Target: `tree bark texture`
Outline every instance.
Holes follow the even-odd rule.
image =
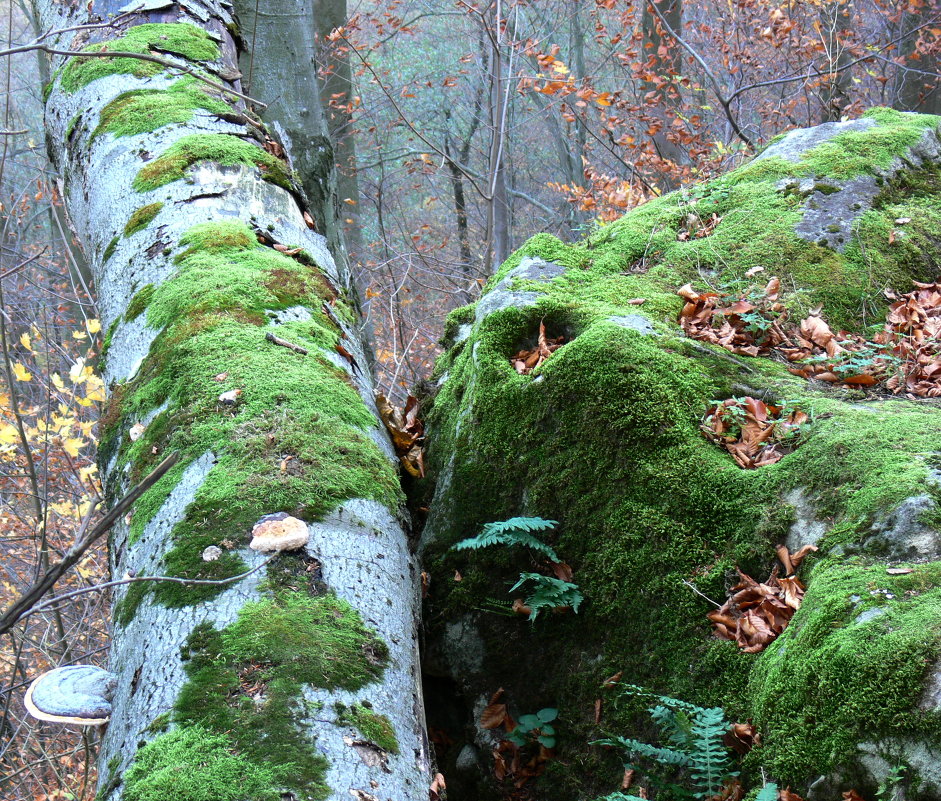
[[[110,552],[113,576],[174,576],[208,583],[135,582],[116,594],[111,667],[119,681],[100,755],[100,798],[154,801],[165,799],[416,799],[427,793],[429,764],[417,665],[417,582],[399,511],[401,497],[394,454],[374,410],[372,382],[344,258],[335,258],[318,222],[331,219],[330,152],[314,87],[310,52],[300,50],[300,21],[285,16],[279,43],[270,27],[255,65],[254,95],[268,101],[276,131],[269,131],[240,101],[174,69],[130,58],[60,58],[46,105],[49,150],[61,173],[68,216],[95,274],[105,330],[104,372],[111,394],[103,421],[100,457],[109,498],[118,497],[166,454],[178,450],[181,460],[111,533]],[[230,3],[198,0],[174,4],[151,0],[142,11],[112,26],[62,34],[57,46],[155,54],[240,92],[234,20]],[[277,512],[267,527],[307,529],[308,545],[288,553],[259,553],[248,547],[255,522]],[[102,21],[122,10],[120,2],[97,2],[68,14],[50,1],[39,4],[45,28]],[[265,3],[265,15],[287,14],[290,8]],[[290,55],[268,60],[267,51],[280,45]]]

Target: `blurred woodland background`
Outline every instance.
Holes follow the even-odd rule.
[[[311,0],[321,31],[318,80],[328,113],[338,169],[340,209],[366,322],[373,333],[381,391],[401,404],[412,385],[429,375],[446,314],[474,300],[490,274],[527,236],[546,231],[567,240],[588,234],[657,194],[686,187],[743,162],[783,130],[856,116],[871,105],[941,114],[941,4],[936,0],[699,0],[528,0],[475,3],[447,0]],[[105,390],[94,369],[101,341],[92,277],[69,231],[44,145],[42,88],[50,73],[44,55],[27,50],[3,55],[0,78],[0,451],[0,612],[95,522],[100,498],[95,463],[96,424]],[[107,579],[107,560],[100,542],[57,584],[56,595],[84,590],[61,604],[46,599],[41,609],[5,633],[0,651],[0,799],[93,799],[93,736],[26,718],[21,702],[23,688],[39,671],[73,662],[107,664],[109,597],[94,587]],[[1,0],[2,51],[15,50],[41,36],[28,0]],[[251,72],[242,82],[251,95]]]

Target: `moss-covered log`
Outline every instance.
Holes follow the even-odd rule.
[[[493,795],[473,777],[474,747],[486,775],[499,734],[479,727],[479,713],[491,693],[503,686],[513,714],[558,707],[558,749],[538,781],[540,799],[589,799],[618,789],[622,772],[619,757],[588,742],[612,734],[650,739],[653,733],[639,706],[601,687],[610,675],[699,704],[723,706],[732,720],[752,720],[763,741],[743,759],[743,782],[756,788],[763,774],[810,798],[835,798],[852,787],[870,793],[895,769],[906,799],[941,798],[941,717],[938,692],[941,637],[941,533],[938,513],[941,412],[936,401],[905,399],[798,378],[782,359],[737,356],[682,336],[680,286],[738,294],[755,281],[753,267],[781,278],[782,300],[795,321],[817,305],[832,326],[865,334],[885,321],[886,289],[904,292],[941,276],[941,168],[938,118],[875,110],[860,120],[790,133],[748,164],[716,180],[655,199],[572,245],[540,234],[510,258],[476,304],[453,313],[427,409],[434,477],[423,547],[432,589],[428,619],[435,632],[427,670],[457,682],[478,727],[474,743],[459,736],[449,753],[452,789],[478,799]],[[783,634],[758,655],[712,633],[707,596],[721,603],[740,569],[762,581],[775,563],[775,544],[821,548],[801,566],[807,597]],[[477,533],[482,522],[534,515],[560,522],[549,543],[568,565],[585,599],[578,614],[542,615],[533,623],[507,613],[507,588],[520,571],[551,571],[523,549],[451,550],[454,542]],[[699,431],[704,414],[716,401],[746,395],[799,406],[813,415],[802,444],[776,464],[745,471]],[[510,357],[537,344],[541,324],[548,339],[565,342],[530,374],[518,374]]]
[[[304,191],[271,135],[235,96],[158,64],[131,58],[74,57],[60,62],[45,103],[50,151],[63,176],[66,209],[95,273],[106,336],[105,376],[110,389],[100,453],[109,498],[119,497],[169,451],[182,454],[177,466],[146,493],[112,533],[110,548],[113,575],[174,576],[197,583],[137,582],[117,590],[111,665],[119,680],[113,714],[101,747],[99,799],[230,801],[378,797],[402,800],[423,797],[430,781],[416,658],[417,578],[399,514],[401,499],[395,456],[375,413],[368,357],[358,331],[348,272],[308,221],[333,211],[307,208]],[[240,92],[230,3],[145,4],[154,11],[122,16],[120,24],[60,36],[64,49],[158,54]],[[308,532],[307,546],[273,555],[248,548],[255,523],[264,523]],[[102,21],[124,3],[95,2],[64,19],[65,5],[42,3],[49,28]]]

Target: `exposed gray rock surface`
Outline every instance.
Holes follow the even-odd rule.
[[[557,264],[533,257],[525,257],[518,267],[511,270],[485,295],[478,301],[475,313],[475,322],[479,323],[492,313],[508,307],[524,307],[534,305],[539,297],[539,293],[534,291],[513,290],[514,282],[519,279],[534,281],[547,282],[559,277],[565,272],[565,268]]]
[[[907,169],[917,168],[927,162],[937,162],[941,156],[941,143],[937,129],[926,129],[920,140],[903,157],[894,159],[888,167],[873,169],[872,173],[841,181],[830,177],[821,178],[785,179],[778,187],[783,191],[795,191],[806,197],[803,216],[794,231],[802,238],[842,252],[855,233],[854,227],[861,216],[872,207],[873,202],[880,192],[884,181]],[[843,134],[868,130],[877,124],[875,120],[863,118],[851,121],[827,123],[808,129],[797,129],[788,133],[783,139],[767,148],[755,161],[777,157],[796,163],[810,150]]]

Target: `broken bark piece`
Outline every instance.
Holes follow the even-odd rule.
[[[115,675],[103,669],[88,665],[75,665],[53,669],[35,679],[30,685],[24,697],[24,704],[28,712],[37,719],[53,722],[95,726],[107,723],[111,714],[111,701],[118,680]]]
[[[308,350],[299,345],[292,343],[277,336],[270,332],[265,335],[266,340],[272,343],[289,349],[302,355],[308,355]]]
[[[282,512],[263,516],[255,525],[252,530],[251,549],[263,552],[276,552],[296,550],[306,545],[309,539],[309,532],[306,522]]]

